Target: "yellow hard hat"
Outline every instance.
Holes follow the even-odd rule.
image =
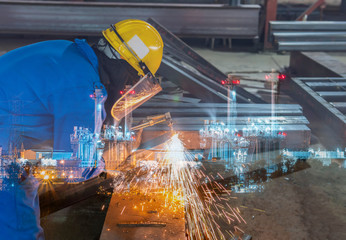
[[[138,71],[139,75],[144,75],[150,72],[154,75],[158,69],[162,60],[163,50],[163,42],[161,37],[155,28],[145,21],[132,19],[128,19],[119,22],[113,25],[108,29],[102,32],[105,38],[120,55],[133,67]]]

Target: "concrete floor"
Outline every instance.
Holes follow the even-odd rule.
[[[230,74],[239,78],[241,87],[245,88],[249,92],[261,98],[270,104],[271,85],[266,79],[266,75],[273,73],[282,72],[284,68],[289,66],[290,55],[288,54],[283,55],[271,52],[262,52],[258,53],[250,52],[234,52],[218,50],[214,51],[208,49],[196,48],[195,50],[203,57],[215,66],[221,71],[227,74]],[[297,103],[285,94],[281,93],[277,103]]]
[[[269,72],[274,71],[289,65],[289,55],[279,55],[275,53],[269,52],[256,53],[246,52],[215,51],[208,49],[195,48],[195,50],[203,57],[218,68],[220,70],[225,73],[231,72],[236,73],[251,73],[257,72],[259,73],[264,72]]]
[[[346,232],[344,227],[346,223],[346,168],[340,168],[338,164],[334,163],[329,166],[323,166],[321,162],[317,160],[308,161],[311,167],[305,170],[294,173],[288,176],[279,178],[263,184],[263,191],[244,194],[234,194],[239,198],[235,202],[241,206],[243,217],[247,220],[248,224],[243,229],[253,236],[253,239],[277,239],[288,240],[295,239],[308,240],[312,239],[321,240],[329,239],[331,240],[346,239]]]
[[[339,52],[337,53],[329,53],[329,54],[341,62],[345,64],[346,64],[346,52]]]
[[[301,239],[336,239],[346,239],[346,189],[346,169],[341,167],[336,163],[326,166],[315,159],[308,162],[311,167],[305,170],[297,172],[285,177],[279,177],[262,184],[262,190],[249,193],[239,193],[231,195],[237,199],[229,199],[232,204],[237,205],[241,209],[242,215],[247,222],[242,228],[256,240],[261,239],[265,240],[290,239],[294,240]],[[196,49],[198,53],[204,57],[225,73],[231,72],[244,78],[241,83],[249,86],[249,91],[256,92],[260,89],[266,90],[264,77],[267,72],[277,71],[289,64],[289,55],[279,55],[275,53],[260,53],[238,52],[212,51],[208,49]],[[91,233],[85,230],[93,228],[95,210],[81,215],[86,206],[82,204],[74,207],[79,210],[64,209],[41,220],[45,231],[47,240],[54,239],[97,239],[102,228],[102,219],[106,216],[101,214],[94,230],[99,233]],[[20,46],[38,41],[40,39],[22,39],[14,41],[10,39],[0,39],[0,52],[7,51]],[[345,54],[333,54],[336,58],[346,62]],[[96,208],[101,208],[109,199],[97,204]],[[281,101],[293,103],[292,98],[286,97]]]

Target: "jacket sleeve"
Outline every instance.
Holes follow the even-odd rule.
[[[23,182],[19,182],[18,175],[16,177],[5,178],[1,184],[0,197],[0,224],[1,234],[0,239],[33,240],[43,240],[44,238],[43,230],[40,226],[40,212],[38,194],[39,182],[30,174]],[[19,168],[17,168],[15,173],[19,174]]]

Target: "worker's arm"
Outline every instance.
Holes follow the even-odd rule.
[[[0,184],[0,224],[1,234],[0,239],[35,239],[39,240],[44,239],[43,230],[40,225],[40,213],[38,193],[39,182],[29,173],[25,175],[17,163],[12,163],[6,167],[6,176]]]

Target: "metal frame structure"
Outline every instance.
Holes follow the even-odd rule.
[[[346,22],[320,21],[270,21],[269,40],[275,45],[278,51],[346,51]]]
[[[321,9],[323,9],[325,4],[325,0],[317,0],[316,2],[311,5],[310,6],[310,7],[305,10],[296,20],[297,21],[301,21],[305,18],[304,17],[309,15],[318,8],[321,7]]]
[[[345,147],[346,141],[345,106],[346,98],[345,91],[346,65],[324,52],[292,52],[290,59],[290,70],[293,77],[291,81],[286,81],[282,89],[290,92],[304,108],[304,114],[311,122],[310,126],[323,144],[328,147]]]
[[[172,117],[174,129],[183,135],[187,133],[188,137],[185,142],[187,149],[200,149],[199,131],[204,127],[205,120],[212,120],[227,123],[227,103],[199,103],[195,104],[191,103],[173,102],[153,102],[149,101],[133,112],[133,123],[135,124],[139,122],[149,114],[150,115],[161,113],[164,111],[169,111]],[[274,121],[271,121],[272,115],[272,109],[271,104],[245,104],[237,104],[237,108],[232,111],[236,111],[235,124],[236,128],[241,131],[247,124],[250,119],[257,122],[259,120],[264,124],[270,126],[274,124],[283,129],[281,130],[287,132],[286,147],[292,149],[305,149],[309,146],[310,140],[310,129],[306,126],[310,123],[303,115],[303,110],[299,105],[291,104],[279,104],[275,105],[275,112]],[[147,128],[143,131],[142,142],[145,142],[153,138],[153,136],[157,137],[165,132],[170,131],[170,128],[166,124],[162,125],[160,124]]]
[[[297,93],[296,95],[301,103],[307,105],[315,113],[327,124],[334,130],[335,134],[339,136],[343,141],[339,143],[344,146],[346,142],[346,78],[335,78],[331,77],[327,78],[318,78],[292,78],[292,86]]]

